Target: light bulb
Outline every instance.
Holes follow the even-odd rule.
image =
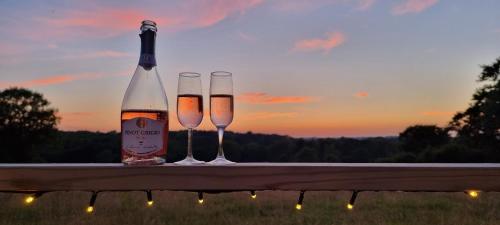
[[[30,196],[26,197],[24,201],[26,204],[30,204],[34,202],[35,198],[33,196]]]
[[[467,194],[472,198],[477,198],[479,196],[479,192],[477,191],[468,191]]]

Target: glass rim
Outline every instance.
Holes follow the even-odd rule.
[[[227,77],[232,76],[232,73],[231,72],[223,71],[215,71],[211,73],[211,76],[222,77]]]
[[[180,78],[181,77],[196,78],[201,76],[201,74],[200,73],[192,72],[183,72],[179,73]]]

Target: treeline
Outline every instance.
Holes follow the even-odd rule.
[[[366,138],[362,139],[344,138],[335,139],[331,138],[305,139],[286,136],[248,133],[238,133],[229,132],[225,133],[224,148],[226,157],[237,162],[376,162],[398,153],[398,138]],[[70,132],[59,131],[55,139],[49,144],[39,148],[40,157],[34,157],[42,162],[57,162],[80,163],[120,162],[120,134],[115,132],[103,133],[90,132],[86,131]],[[200,160],[209,161],[216,157],[217,149],[217,132],[195,131],[193,138],[193,149],[195,157]],[[177,132],[170,132],[167,157],[167,162],[174,162],[182,159],[186,156],[187,134],[184,130]]]
[[[434,126],[413,126],[401,133],[399,137],[345,138],[320,138],[308,139],[277,135],[226,132],[224,146],[226,156],[231,160],[238,162],[343,162],[347,163],[378,162],[418,163],[431,162],[500,162],[500,151],[492,149],[476,149],[468,147],[458,139],[449,137],[441,128]],[[39,155],[29,162],[101,163],[120,162],[120,134],[116,132],[103,133],[83,131],[73,132],[65,132],[61,131],[56,134],[56,138],[49,144],[38,148]],[[217,151],[217,132],[195,131],[193,139],[193,149],[195,157],[200,160],[209,161],[215,158]],[[184,130],[176,132],[170,132],[167,157],[167,162],[173,162],[183,159],[186,154],[187,134]]]

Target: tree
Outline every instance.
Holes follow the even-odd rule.
[[[482,65],[482,71],[477,82],[485,83],[473,94],[472,102],[464,112],[459,112],[455,115],[450,123],[450,129],[456,131],[459,138],[463,140],[471,146],[483,149],[490,149],[500,151],[500,72],[500,56],[495,62],[490,65]]]
[[[448,143],[450,138],[448,134],[447,130],[434,125],[416,125],[406,128],[399,136],[400,144],[403,151],[412,153],[417,154],[421,152],[427,148],[437,147]]]
[[[59,119],[56,115],[57,110],[48,106],[51,104],[40,94],[23,88],[10,88],[0,92],[0,160],[6,162],[27,162],[40,161],[40,152],[36,150],[40,144],[47,143],[53,137],[56,130],[56,126]]]

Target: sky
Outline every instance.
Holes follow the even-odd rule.
[[[170,130],[183,130],[176,117],[176,97],[178,74],[183,71],[202,73],[205,98],[205,116],[199,129],[215,130],[208,116],[208,92],[210,72],[220,70],[233,72],[235,103],[235,118],[227,130],[241,132],[276,133],[298,137],[381,136],[396,136],[407,127],[416,124],[446,125],[455,112],[463,110],[467,107],[474,91],[480,84],[476,83],[481,65],[493,62],[500,54],[500,1],[492,0],[473,1],[465,0],[250,0],[109,1],[80,0],[72,1],[0,0],[0,90],[13,86],[29,88],[43,94],[58,111],[61,121],[58,127],[63,130],[86,130],[106,132],[120,129],[120,112],[122,99],[138,61],[140,48],[139,29],[142,20],[149,19],[158,22],[157,49],[158,68],[169,102]]]

